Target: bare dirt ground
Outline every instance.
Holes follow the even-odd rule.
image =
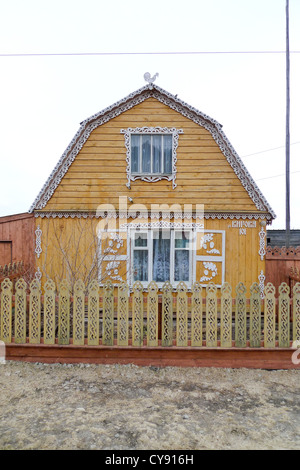
[[[74,365],[26,363],[10,361],[0,367],[0,450],[38,449],[42,450],[71,449],[144,450],[261,449],[300,449],[300,427],[299,370],[275,371],[239,369],[154,367],[139,367],[132,365]]]

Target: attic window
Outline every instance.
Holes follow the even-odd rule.
[[[165,179],[173,182],[173,190],[176,186],[175,180],[176,174],[177,151],[179,134],[184,132],[180,129],[155,127],[156,128],[146,127],[132,129],[130,128],[121,130],[125,137],[125,144],[127,151],[126,155],[127,169],[127,187],[131,188],[131,181],[140,180],[148,182],[156,182]]]

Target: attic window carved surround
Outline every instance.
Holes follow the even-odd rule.
[[[177,170],[176,166],[177,160],[177,151],[179,135],[184,133],[182,129],[162,127],[139,127],[135,128],[121,129],[120,133],[124,134],[126,151],[126,164],[127,182],[126,186],[131,189],[131,181],[135,181],[139,179],[148,182],[156,182],[164,179],[172,182],[173,189],[177,187],[176,180],[176,176]]]

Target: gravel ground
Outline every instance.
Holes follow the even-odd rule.
[[[115,450],[191,450],[214,449],[300,449],[299,370],[277,371],[239,369],[155,367],[139,367],[132,365],[71,365],[28,363],[9,361],[0,366],[0,450],[38,449],[43,450],[84,449]]]

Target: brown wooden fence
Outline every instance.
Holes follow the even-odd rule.
[[[151,282],[145,291],[139,282],[135,283],[130,291],[128,285],[122,282],[116,289],[109,281],[100,287],[95,280],[85,287],[81,280],[77,281],[72,292],[67,282],[63,281],[57,289],[53,281],[49,279],[42,288],[39,282],[35,279],[28,286],[22,278],[17,281],[14,288],[11,280],[5,279],[1,284],[1,300],[0,339],[7,344],[16,344],[78,346],[140,347],[145,348],[168,347],[197,348],[290,348],[292,341],[300,340],[300,283],[295,284],[291,297],[289,286],[284,282],[279,288],[279,295],[275,298],[275,287],[270,283],[266,285],[262,299],[259,285],[255,282],[251,287],[249,296],[243,283],[239,283],[234,292],[227,282],[219,290],[212,282],[204,289],[197,281],[189,291],[182,281],[174,291],[169,282],[165,283],[160,294],[156,282]]]

